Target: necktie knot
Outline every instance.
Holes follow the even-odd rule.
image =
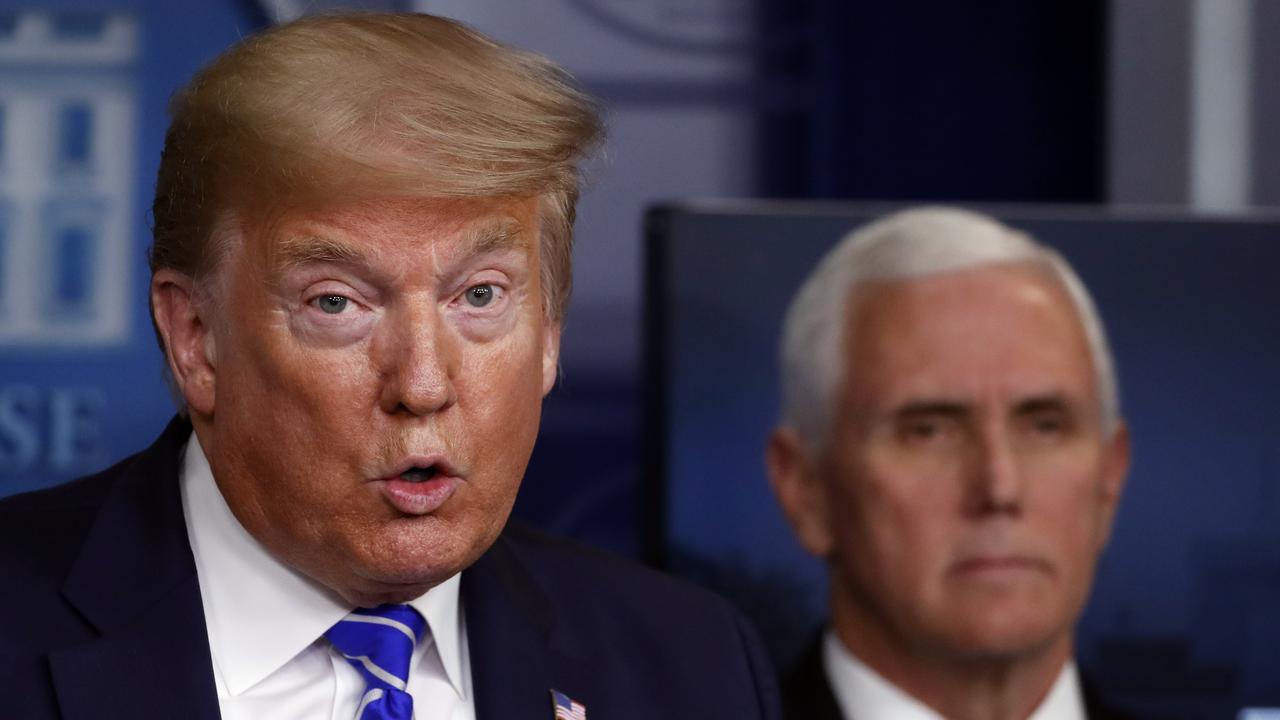
[[[410,720],[412,713],[412,700],[406,692],[410,662],[417,642],[423,638],[426,620],[410,605],[383,605],[372,609],[356,609],[324,634],[330,642],[365,679],[366,689],[356,716],[360,720]]]

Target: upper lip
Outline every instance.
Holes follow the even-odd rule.
[[[414,455],[403,458],[390,468],[390,471],[383,475],[383,479],[395,478],[410,470],[417,468],[434,468],[439,474],[447,476],[459,476],[459,471],[449,460],[439,453],[424,455]]]

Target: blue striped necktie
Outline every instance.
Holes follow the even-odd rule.
[[[332,644],[365,679],[366,688],[355,717],[359,720],[411,720],[413,713],[412,697],[406,692],[409,667],[415,645],[423,636],[425,625],[423,617],[410,605],[383,605],[370,610],[357,609],[326,632],[325,636]]]

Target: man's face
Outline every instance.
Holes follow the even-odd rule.
[[[1071,628],[1085,601],[1098,555],[1105,544],[1127,464],[1127,441],[1123,431],[1106,434],[1089,348],[1066,292],[1036,269],[1011,264],[879,285],[851,301],[846,343],[850,372],[838,396],[829,448],[814,464],[821,486],[827,554],[832,563],[837,625],[842,615],[854,625],[879,624],[898,655],[966,660],[1003,657],[1054,649],[1069,651]]]
[[[410,598],[471,564],[491,545],[507,519],[536,436],[542,399],[555,379],[559,327],[545,318],[540,285],[536,201],[433,203],[396,200],[352,203],[312,212],[288,211],[247,229],[228,256],[210,324],[214,386],[212,407],[192,413],[218,483],[236,517],[271,553],[354,602],[366,604]]]

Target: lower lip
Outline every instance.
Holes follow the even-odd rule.
[[[403,514],[417,516],[426,515],[436,511],[450,498],[461,481],[460,478],[449,476],[436,476],[427,480],[415,482],[396,477],[381,480],[383,494],[392,505]]]

